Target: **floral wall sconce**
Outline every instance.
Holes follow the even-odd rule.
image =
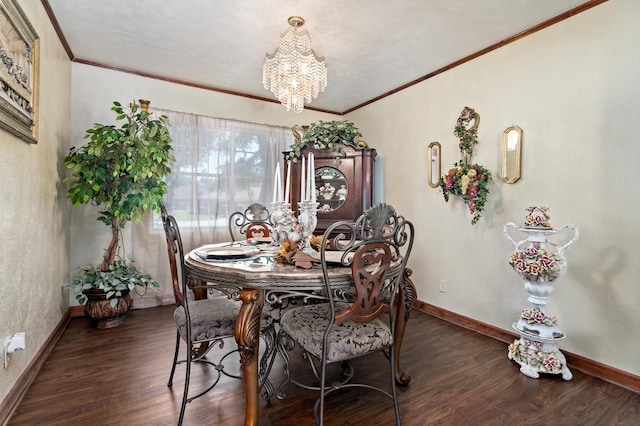
[[[428,185],[433,188],[437,188],[440,186],[441,166],[441,146],[439,142],[433,142],[428,145],[427,154],[427,162],[428,166],[427,177]]]
[[[461,160],[455,163],[453,168],[449,169],[448,173],[440,177],[439,182],[445,201],[449,202],[450,196],[458,196],[463,199],[473,217],[470,224],[476,224],[482,215],[489,192],[489,184],[493,182],[490,171],[481,165],[472,163],[471,159],[474,147],[478,142],[477,132],[480,120],[480,116],[473,108],[465,107],[457,121],[453,133],[458,137],[461,156]]]
[[[505,183],[512,184],[517,182],[521,177],[522,136],[522,129],[517,126],[510,126],[503,132],[502,147],[502,169],[501,178]]]

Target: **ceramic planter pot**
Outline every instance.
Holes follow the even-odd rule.
[[[111,328],[118,326],[123,322],[124,316],[132,306],[132,300],[128,290],[123,291],[123,297],[119,298],[115,307],[112,307],[110,301],[106,299],[106,294],[101,290],[92,290],[94,291],[84,293],[87,298],[84,311],[87,316],[92,322],[95,327],[100,329]]]

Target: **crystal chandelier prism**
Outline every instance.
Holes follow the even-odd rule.
[[[296,113],[301,112],[306,105],[327,87],[327,69],[323,57],[318,56],[312,48],[310,35],[307,30],[297,31],[305,22],[302,17],[293,16],[288,19],[290,27],[281,36],[280,46],[271,54],[266,54],[263,67],[263,84],[265,89],[269,89],[287,110]]]

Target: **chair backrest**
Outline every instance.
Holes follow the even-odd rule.
[[[381,242],[362,244],[355,252],[352,259],[352,277],[355,289],[355,297],[350,307],[336,314],[334,324],[338,325],[347,320],[363,323],[368,322],[376,318],[382,313],[386,313],[390,311],[389,305],[383,302],[381,294],[391,266],[392,255],[388,244]]]
[[[172,286],[175,300],[178,305],[184,306],[185,299],[184,290],[181,283],[185,283],[184,268],[184,251],[179,229],[175,218],[167,213],[165,206],[161,202],[161,215],[165,233],[172,280]]]
[[[273,227],[270,221],[270,212],[265,206],[259,203],[253,203],[243,211],[238,211],[231,214],[229,218],[229,231],[232,241],[236,241],[240,239],[263,238],[269,237],[273,231]]]
[[[329,295],[331,309],[334,320],[333,325],[338,325],[347,320],[358,322],[370,322],[381,314],[390,312],[399,284],[403,277],[413,244],[414,232],[413,224],[397,214],[393,207],[381,202],[367,210],[354,222],[344,221],[333,224],[325,231],[320,253],[322,264],[325,289]],[[345,293],[331,288],[330,269],[338,257],[343,266],[351,267],[355,296],[349,299],[349,308],[338,311],[335,309],[336,296],[341,296]],[[393,314],[389,319],[393,322]]]

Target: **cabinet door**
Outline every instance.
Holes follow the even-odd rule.
[[[373,195],[373,173],[376,150],[369,148],[359,149],[345,147],[346,155],[336,162],[333,153],[329,150],[317,150],[310,146],[306,146],[301,152],[306,157],[311,151],[314,155],[315,161],[315,179],[316,197],[319,204],[319,209],[317,214],[318,222],[315,233],[320,234],[333,223],[342,220],[355,220],[363,211],[371,206]],[[297,204],[300,199],[300,183],[301,163],[291,163],[292,170],[291,177],[291,189],[290,198],[292,202],[292,209],[298,214]]]

